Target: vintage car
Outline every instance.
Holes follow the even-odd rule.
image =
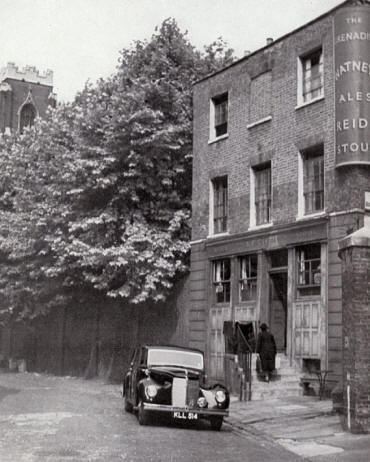
[[[127,412],[137,411],[139,425],[149,424],[149,418],[157,413],[165,414],[177,421],[197,421],[201,419],[208,419],[213,430],[220,430],[222,425],[224,416],[228,416],[229,394],[225,386],[218,383],[211,385],[205,384],[204,356],[201,350],[172,346],[144,346],[135,350],[129,369],[124,378],[123,387],[124,407]]]

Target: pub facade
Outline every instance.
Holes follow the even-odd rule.
[[[342,375],[342,284],[341,263],[338,253],[338,241],[364,224],[365,193],[370,191],[370,3],[347,1],[309,23],[276,40],[268,39],[265,47],[243,57],[226,68],[199,81],[194,87],[193,220],[190,285],[190,305],[187,322],[190,346],[204,349],[212,378],[225,379],[225,321],[253,323],[257,331],[259,323],[266,322],[275,336],[278,350],[299,370],[329,369],[332,383]]]

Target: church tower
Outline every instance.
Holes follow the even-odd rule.
[[[27,66],[21,70],[13,63],[8,63],[7,66],[0,70],[0,133],[7,133],[14,131],[22,131],[24,127],[33,125],[34,121],[37,116],[44,117],[48,106],[55,106],[56,102],[56,96],[53,92],[53,71],[49,70],[42,74],[33,66]]]

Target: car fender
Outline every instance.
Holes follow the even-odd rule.
[[[218,407],[227,408],[229,405],[230,400],[229,393],[227,389],[223,384],[219,383],[213,383],[215,384],[207,385],[202,385],[200,388],[203,395],[206,399],[208,403],[209,407]],[[216,393],[218,390],[222,390],[225,392],[226,398],[225,402],[221,404],[217,402],[215,397]]]

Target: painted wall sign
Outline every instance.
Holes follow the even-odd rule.
[[[336,148],[336,167],[351,164],[370,164],[370,6],[353,6],[339,9],[334,18],[334,42],[335,64],[335,116]]]

